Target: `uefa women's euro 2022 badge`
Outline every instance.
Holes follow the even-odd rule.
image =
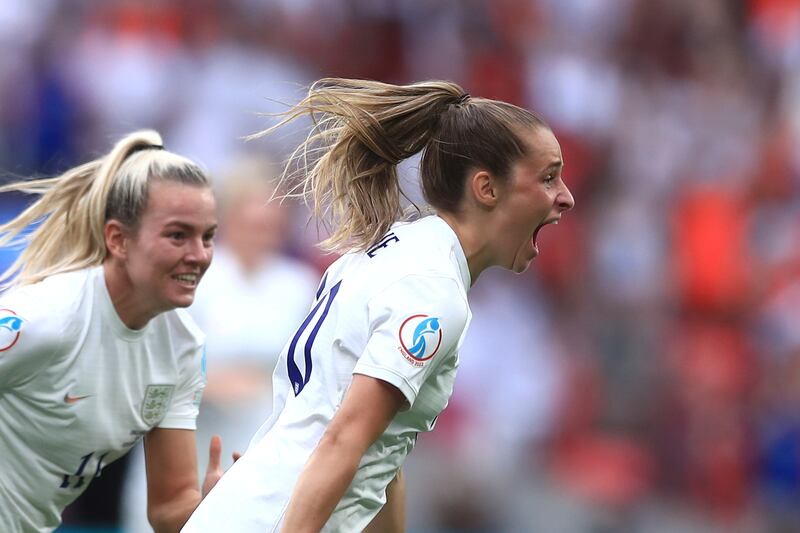
[[[415,314],[405,319],[399,329],[399,337],[400,345],[398,349],[409,362],[417,367],[421,367],[435,356],[441,346],[442,338],[442,330],[439,318],[423,314]]]
[[[6,351],[15,345],[19,339],[23,321],[13,310],[7,309],[0,309],[0,352]]]
[[[143,419],[145,423],[152,426],[161,421],[164,417],[170,404],[174,388],[174,385],[151,385],[147,386],[142,404],[141,413]]]

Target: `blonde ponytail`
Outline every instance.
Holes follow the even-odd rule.
[[[299,183],[288,185],[288,196],[304,197],[312,206],[315,216],[332,230],[331,236],[319,245],[325,250],[342,252],[351,249],[366,249],[383,235],[395,221],[403,217],[400,199],[402,194],[397,177],[397,164],[425,147],[440,114],[464,94],[463,89],[453,83],[436,81],[400,86],[371,81],[326,78],[313,83],[304,99],[284,114],[284,119],[277,125],[253,136],[258,138],[303,115],[309,115],[315,123],[307,138],[292,154],[282,177],[282,183],[299,178]]]
[[[161,136],[156,131],[144,130],[129,135],[120,140],[106,156],[74,168],[57,177],[10,184],[0,187],[0,193],[14,191],[42,196],[10,222],[0,225],[0,247],[27,242],[26,246],[17,259],[0,277],[0,282],[6,284],[16,275],[13,284],[19,285],[34,283],[54,274],[99,265],[105,258],[104,224],[109,218],[116,218],[128,225],[135,226],[145,206],[149,180],[155,177],[208,186],[208,178],[195,164],[180,156],[163,151]],[[22,239],[23,231],[36,221],[41,224]]]

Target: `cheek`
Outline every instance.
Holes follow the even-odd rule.
[[[168,255],[162,252],[153,251],[153,253],[139,259],[131,266],[139,280],[145,283],[151,283],[156,280],[161,278],[170,269],[167,263]]]
[[[151,285],[152,274],[150,264],[146,261],[142,261],[137,258],[134,260],[129,260],[126,266],[126,268],[128,275],[131,280],[134,287],[143,287]]]
[[[535,211],[542,216],[546,216],[554,204],[556,196],[556,190],[548,189],[539,192],[536,197],[533,205],[535,206],[534,211]]]

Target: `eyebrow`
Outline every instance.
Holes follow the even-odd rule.
[[[163,227],[167,228],[171,226],[176,226],[182,229],[194,230],[196,228],[192,224],[176,220],[168,221]],[[218,228],[218,224],[215,224],[203,230],[203,232],[211,231],[212,230],[216,231]]]
[[[543,169],[543,171],[547,171],[552,169],[554,170],[559,168],[563,168],[564,165],[563,160],[558,160],[552,162]]]

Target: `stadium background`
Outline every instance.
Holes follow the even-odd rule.
[[[565,176],[578,205],[557,228],[543,231],[536,265],[521,278],[498,270],[486,273],[472,291],[475,321],[465,347],[456,393],[433,434],[422,436],[408,464],[408,521],[411,532],[800,532],[800,2],[793,0],[192,0],[101,1],[5,0],[0,5],[0,168],[6,176],[50,175],[104,151],[123,133],[146,126],[161,130],[169,148],[199,161],[216,176],[244,152],[269,153],[280,159],[297,139],[292,133],[244,144],[239,138],[270,124],[255,113],[276,111],[300,96],[302,85],[322,76],[364,77],[399,83],[432,78],[454,79],[475,95],[495,97],[538,110],[556,130],[566,159]],[[119,531],[115,491],[125,464],[111,467],[81,504],[67,512],[65,531]],[[320,267],[330,260],[313,249],[316,232],[290,240],[289,253]],[[6,195],[0,201],[5,218],[19,209],[23,199]],[[297,214],[292,232],[303,234],[304,218]]]

